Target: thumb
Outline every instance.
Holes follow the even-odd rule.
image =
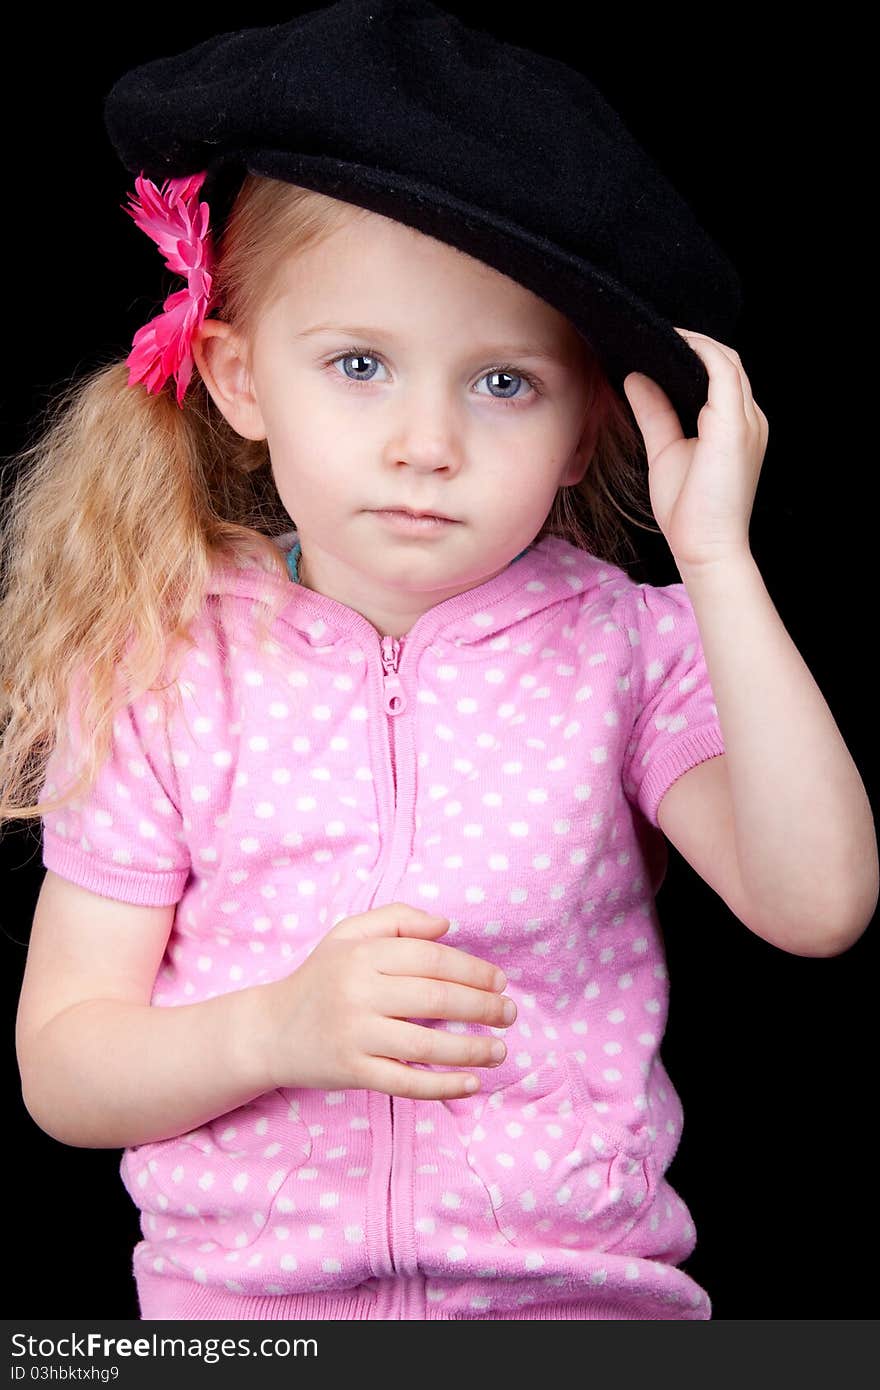
[[[631,371],[624,380],[623,388],[644,440],[648,461],[653,460],[670,443],[683,437],[680,422],[669,398],[660,386],[651,378],[641,373]]]

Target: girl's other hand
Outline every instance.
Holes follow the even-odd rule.
[[[410,1098],[445,1099],[471,1094],[468,1072],[419,1070],[406,1064],[415,1062],[437,1066],[480,1067],[498,1065],[505,1056],[493,1057],[490,1049],[500,1041],[490,1034],[454,1033],[409,1022],[413,1017],[461,1020],[496,1028],[509,1026],[517,1012],[512,1000],[501,995],[507,980],[497,967],[462,950],[438,942],[450,922],[397,901],[345,919],[332,928],[294,972],[254,991],[266,1089],[298,1086],[326,1089],[365,1088]]]
[[[641,373],[630,373],[622,384],[645,442],[652,510],[681,573],[750,554],[749,524],[769,434],[768,420],[753,398],[750,383],[736,350],[701,333],[675,328],[704,363],[709,378],[708,399],[698,416],[698,438],[686,438],[671,402],[659,384]]]

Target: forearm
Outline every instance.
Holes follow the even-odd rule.
[[[269,1088],[260,1074],[259,1051],[249,1040],[259,1003],[259,985],[188,1005],[157,1007],[110,999],[85,1000],[56,1016],[29,1043],[26,1057],[20,1059],[23,1097],[28,1111],[40,1128],[64,1144],[89,1148],[121,1148],[176,1136],[237,1108]]]
[[[822,694],[779,617],[752,556],[681,575],[696,616],[725,745],[739,866],[743,885],[764,919],[805,943],[819,939],[844,946],[866,927],[878,900],[878,853],[874,822],[865,787]]]

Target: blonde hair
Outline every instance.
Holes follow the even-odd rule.
[[[0,820],[33,820],[89,789],[110,750],[115,713],[147,690],[176,692],[171,658],[194,644],[191,625],[202,610],[213,564],[250,562],[288,579],[285,556],[272,539],[292,527],[274,484],[267,442],[244,439],[227,423],[195,368],[183,409],[173,399],[173,378],[156,396],[128,383],[128,368],[121,358],[77,378],[54,395],[38,442],[10,458],[15,475],[0,526]],[[289,183],[247,174],[215,246],[214,305],[247,343],[275,291],[278,270],[287,256],[322,239],[366,210]],[[635,556],[624,521],[656,532],[647,496],[644,445],[592,352],[593,367],[585,409],[602,415],[594,455],[581,484],[561,489],[537,538],[555,534],[607,561],[621,565]],[[78,778],[59,798],[39,800],[49,753],[65,740],[73,688],[84,750]],[[277,609],[271,598],[257,609],[258,636],[265,642]],[[627,515],[621,501],[642,516]]]

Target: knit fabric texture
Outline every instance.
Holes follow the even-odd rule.
[[[181,706],[165,711],[155,690],[130,701],[115,718],[113,748],[91,793],[43,820],[44,867],[119,903],[175,905],[174,925],[150,997],[157,1009],[192,1003],[289,975],[341,919],[399,900],[450,918],[443,943],[500,965],[519,1013],[511,1028],[416,1018],[423,1027],[500,1035],[509,1049],[500,1067],[478,1069],[482,1086],[472,1097],[421,1101],[369,1091],[279,1087],[187,1133],[124,1150],[120,1176],[142,1216],[132,1267],[144,1317],[287,1317],[307,1306],[314,1316],[711,1318],[709,1296],[681,1267],[697,1240],[689,1209],[665,1178],[682,1136],[682,1106],[660,1057],[669,1001],[665,954],[655,901],[668,858],[656,811],[665,791],[686,770],[725,751],[694,613],[683,583],[653,587],[555,537],[543,537],[497,575],[428,609],[402,638],[384,637],[356,610],[251,563],[218,564],[177,678]],[[44,788],[52,796],[72,773],[80,734],[72,702],[69,744],[50,755]],[[268,644],[255,634],[255,608],[280,584],[286,592]],[[290,555],[298,538],[291,532],[276,542]]]

